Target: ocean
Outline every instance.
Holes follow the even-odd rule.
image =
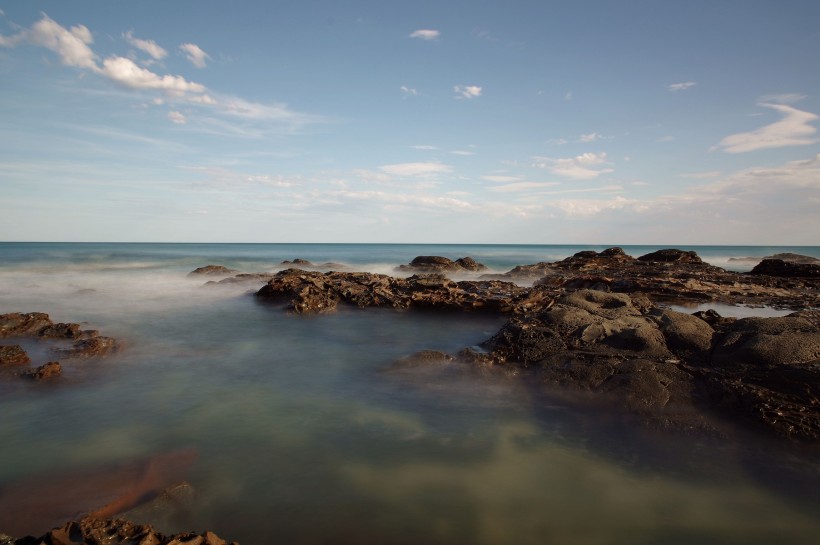
[[[312,317],[294,316],[252,298],[253,285],[203,286],[206,279],[186,276],[192,269],[213,263],[246,272],[278,271],[283,260],[300,259],[389,274],[418,255],[469,256],[499,273],[518,265],[557,260],[582,250],[603,250],[609,246],[555,245],[233,244],[0,243],[0,312],[47,312],[54,321],[77,322],[122,342],[118,354],[99,360],[66,360],[61,379],[42,384],[0,375],[0,506],[10,501],[7,491],[30,481],[35,497],[44,475],[83,476],[100,469],[183,449],[197,456],[184,476],[189,485],[184,497],[166,511],[135,514],[166,533],[205,528],[243,544],[578,544],[814,544],[820,532],[820,466],[761,438],[751,438],[741,446],[702,439],[658,436],[561,393],[535,388],[525,375],[473,371],[459,366],[396,367],[396,360],[425,348],[453,352],[488,339],[504,324],[504,317],[353,309]],[[738,271],[749,271],[759,257],[786,252],[820,257],[820,247],[675,247],[694,251],[711,264]],[[49,359],[49,344],[24,341],[38,365]],[[771,313],[771,309],[722,308],[720,312],[744,316]],[[636,257],[664,246],[623,246],[627,253]]]

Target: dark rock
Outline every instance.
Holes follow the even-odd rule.
[[[397,270],[404,271],[412,271],[424,273],[463,272],[478,272],[488,269],[485,265],[478,263],[472,258],[468,257],[460,258],[454,261],[442,256],[418,256],[411,261],[408,265],[400,265]]]
[[[779,253],[773,255],[764,257],[763,259],[778,259],[787,262],[799,264],[811,264],[820,265],[820,259],[814,257],[791,253]]]
[[[39,337],[56,338],[77,339],[81,337],[83,333],[79,324],[69,323],[57,323],[46,326],[38,332]]]
[[[677,249],[663,249],[638,257],[637,260],[644,262],[667,263],[702,263],[701,258],[693,251],[685,251]]]
[[[167,536],[155,530],[150,525],[138,524],[122,519],[106,519],[90,517],[85,517],[77,521],[71,521],[58,528],[55,528],[39,538],[27,537],[13,541],[14,545],[32,545],[36,544],[55,545],[79,545],[84,544],[99,545],[226,545],[225,541],[212,532],[208,531],[203,533],[187,532]],[[229,545],[238,545],[235,541]]]
[[[2,345],[0,348],[0,365],[23,365],[29,363],[30,359],[24,349],[18,345]]]
[[[196,269],[188,274],[188,276],[226,276],[235,274],[239,272],[221,265],[208,265]]]
[[[61,375],[62,369],[59,362],[47,362],[47,363],[32,370],[27,371],[22,375],[26,378],[37,381],[56,377]]]
[[[820,264],[814,263],[799,263],[787,261],[780,259],[764,259],[750,271],[752,275],[762,275],[791,278],[793,277],[820,278]]]

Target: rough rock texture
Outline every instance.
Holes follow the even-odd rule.
[[[36,368],[26,371],[22,376],[26,378],[37,381],[53,378],[60,376],[63,371],[59,362],[47,362],[47,363]]]
[[[702,429],[709,425],[691,409],[704,409],[704,404],[719,409],[726,417],[738,416],[762,426],[779,435],[799,440],[820,441],[820,311],[806,311],[781,318],[753,318],[737,320],[714,320],[715,327],[699,317],[653,307],[645,298],[588,290],[582,290],[562,297],[545,312],[513,318],[494,336],[483,344],[490,354],[483,359],[493,364],[520,365],[535,369],[542,380],[550,384],[594,392],[636,414],[650,424],[667,428]]]
[[[613,248],[600,252],[584,251],[558,262],[519,266],[501,275],[487,275],[487,278],[501,279],[519,282],[536,280],[535,284],[565,291],[588,289],[625,293],[643,293],[657,300],[681,303],[719,302],[729,304],[768,305],[796,310],[820,307],[820,277],[807,276],[786,278],[765,275],[731,272],[705,263],[693,252],[670,249],[651,253],[635,259],[627,255],[619,248]]]
[[[454,272],[478,272],[487,270],[486,266],[476,262],[472,257],[466,257],[460,258],[454,261],[448,258],[440,256],[418,256],[406,265],[401,265],[396,269],[403,272],[431,273]]]
[[[227,276],[239,273],[239,271],[231,269],[221,265],[207,265],[196,269],[189,273],[188,276]]]
[[[18,345],[2,345],[0,348],[0,365],[24,365],[29,363],[30,359],[24,349]]]
[[[820,264],[816,263],[803,263],[781,260],[783,259],[764,259],[752,269],[751,274],[756,275],[765,275],[777,277],[797,277],[816,278],[820,279]]]
[[[167,536],[154,530],[150,525],[135,524],[126,520],[118,519],[102,519],[90,517],[85,517],[78,521],[69,522],[58,528],[53,529],[41,537],[26,537],[11,541],[15,545],[78,545],[82,544],[99,545],[227,545],[226,541],[212,532],[197,533],[193,532],[183,533]],[[235,541],[229,545],[238,545]]]
[[[272,302],[284,302],[288,310],[300,314],[315,314],[333,311],[341,304],[363,307],[386,307],[398,309],[417,308],[429,308],[459,310],[488,310],[498,312],[511,312],[517,307],[524,307],[535,302],[528,290],[509,282],[491,281],[470,281],[454,282],[441,275],[414,275],[405,279],[380,274],[339,272],[321,273],[290,268],[279,273],[257,292],[257,298]],[[542,293],[535,291],[535,298],[542,297]]]

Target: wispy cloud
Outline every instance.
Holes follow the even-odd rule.
[[[474,152],[465,150],[453,150],[449,152],[449,153],[453,155],[464,156],[471,156],[475,154]]]
[[[186,124],[187,122],[185,115],[180,112],[176,111],[170,111],[167,116],[170,121],[176,124]]]
[[[439,149],[435,146],[429,145],[415,145],[411,147],[418,150],[435,150]]]
[[[11,36],[0,36],[0,46],[13,47],[25,42],[46,48],[57,54],[63,65],[91,70],[98,71],[96,62],[98,58],[90,47],[93,42],[93,38],[88,28],[82,25],[76,25],[67,30],[44,14],[42,18],[32,25],[31,29],[23,29]]]
[[[803,111],[785,104],[761,103],[757,105],[774,110],[784,116],[781,120],[748,132],[734,134],[726,137],[716,146],[711,150],[720,150],[730,153],[743,153],[765,149],[814,144],[818,142],[818,138],[809,138],[818,130],[809,124],[818,119],[818,116],[810,112]]]
[[[440,31],[431,29],[420,29],[416,30],[409,35],[409,37],[428,41],[435,40],[440,36]]]
[[[105,59],[99,72],[112,81],[122,86],[133,89],[145,89],[162,91],[177,97],[181,97],[188,93],[203,94],[206,90],[203,85],[188,81],[182,76],[167,75],[161,76],[147,69],[140,67],[132,60],[124,57],[113,56]]]
[[[720,171],[705,171],[703,172],[685,173],[678,175],[683,178],[694,179],[711,179],[716,178],[721,176],[722,172]]]
[[[481,86],[469,85],[457,85],[453,87],[457,99],[473,99],[481,96],[483,90]]]
[[[583,143],[590,143],[601,139],[602,137],[598,132],[592,132],[594,133],[584,134],[580,135],[578,142]]]
[[[401,91],[403,96],[407,97],[408,96],[417,96],[420,94],[415,88],[411,88],[403,85],[400,88]]]
[[[385,165],[379,167],[381,171],[391,175],[407,177],[427,177],[440,174],[444,174],[452,172],[452,167],[443,163],[433,162],[413,162],[409,163],[405,163]]]
[[[607,164],[607,153],[585,153],[572,158],[557,158],[535,157],[533,166],[540,168],[544,168],[554,174],[574,179],[584,180],[597,178],[599,176],[614,171],[610,168],[601,168],[601,165]]]
[[[206,61],[211,57],[196,44],[188,43],[184,43],[178,47],[186,54],[186,57],[195,67],[202,68],[206,67]]]
[[[516,192],[530,191],[539,189],[543,189],[560,185],[558,182],[534,182],[522,181],[520,182],[506,183],[506,184],[490,187],[488,191],[499,192],[503,192],[507,193]]]
[[[784,93],[782,94],[776,94],[764,95],[759,98],[759,102],[766,103],[793,104],[800,101],[806,97],[806,95],[795,93]]]
[[[677,92],[687,90],[698,84],[692,81],[685,82],[675,83],[668,85],[667,90],[671,92]]]
[[[133,31],[129,31],[123,34],[123,37],[127,43],[146,53],[155,60],[161,60],[167,56],[167,51],[152,40],[146,40],[137,38],[133,35]]]

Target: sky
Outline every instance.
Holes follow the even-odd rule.
[[[222,1],[0,1],[0,241],[285,242],[756,245],[820,245],[820,4],[817,0],[559,1]]]

